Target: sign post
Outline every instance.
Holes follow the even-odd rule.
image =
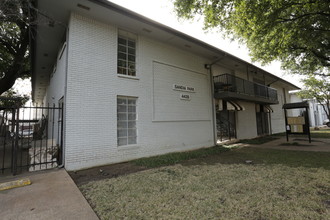
[[[308,135],[309,143],[311,143],[310,127],[309,122],[309,116],[308,112],[309,106],[307,102],[305,102],[307,101],[303,102],[284,104],[283,107],[285,115],[286,136],[288,142],[289,140],[289,135],[291,134],[304,135]],[[286,111],[292,109],[304,109],[303,113],[299,116],[291,117],[292,116],[289,117]]]

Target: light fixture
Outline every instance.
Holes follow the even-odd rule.
[[[54,20],[50,20],[48,23],[49,28],[50,27],[54,27],[55,25],[55,21]]]
[[[91,9],[89,7],[78,3],[77,6],[78,7],[88,11]]]
[[[142,30],[147,33],[151,33],[152,31],[146,28],[143,28]]]

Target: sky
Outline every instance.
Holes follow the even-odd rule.
[[[175,14],[172,0],[111,0],[111,2],[115,3],[158,22],[180,31],[221,49],[242,59],[252,63],[248,53],[248,49],[243,45],[241,45],[237,42],[232,42],[227,39],[223,39],[222,35],[215,30],[207,31],[203,30],[203,24],[202,19],[186,20],[178,19]],[[300,87],[302,87],[302,83],[299,82],[300,77],[295,75],[286,74],[280,67],[280,62],[274,62],[266,66],[262,66],[258,63],[254,62],[253,64],[259,67]],[[27,86],[28,82],[26,81],[18,80],[15,85],[14,88],[22,93],[27,94],[32,86]]]

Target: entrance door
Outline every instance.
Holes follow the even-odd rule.
[[[262,105],[256,104],[256,111],[257,129],[257,136],[266,135],[270,134],[270,128],[269,130],[270,124],[269,125],[270,118],[270,112],[268,112],[266,108]]]
[[[227,140],[231,140],[236,138],[236,111],[234,110],[227,110],[230,109],[227,105],[230,105],[225,101],[221,101],[218,103],[222,105],[222,107],[217,106],[216,109],[217,109],[216,114],[216,118],[217,138],[217,142],[219,143]]]
[[[217,137],[218,141],[222,142],[227,140],[231,140],[236,138],[236,126],[235,115],[235,111],[225,110],[223,110],[216,113],[217,127]]]

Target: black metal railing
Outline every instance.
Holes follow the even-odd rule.
[[[63,112],[63,105],[56,107],[55,105],[51,106],[45,107],[4,107],[0,106],[0,174],[17,174],[26,171],[34,171],[55,168],[62,164],[63,128],[62,120]]]
[[[228,74],[222,74],[224,75],[215,76],[213,77],[214,81],[215,89],[215,93],[224,92],[230,92],[251,96],[258,97],[270,100],[275,102],[278,101],[277,90],[266,86],[261,84],[255,83],[238,77]]]

